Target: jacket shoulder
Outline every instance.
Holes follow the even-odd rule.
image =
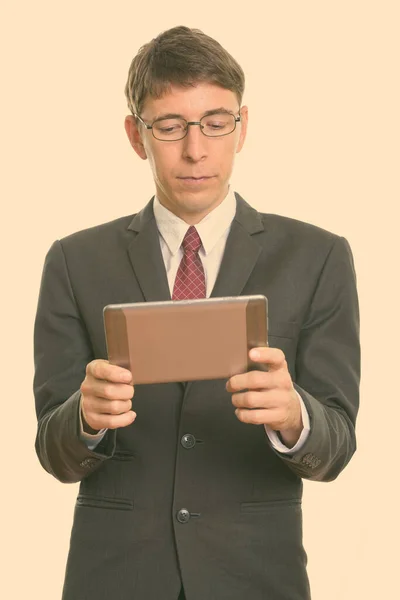
[[[110,221],[74,232],[60,239],[61,244],[65,247],[70,247],[83,244],[97,243],[108,238],[113,238],[127,231],[128,227],[135,215],[136,214],[131,214]]]
[[[265,231],[288,236],[297,238],[298,239],[310,240],[332,243],[342,236],[316,225],[289,217],[276,214],[263,213],[259,213],[264,225]]]

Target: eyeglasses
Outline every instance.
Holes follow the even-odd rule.
[[[231,134],[236,128],[236,124],[241,121],[241,115],[237,116],[228,112],[220,112],[204,116],[198,121],[189,122],[182,118],[163,118],[157,119],[150,125],[145,123],[139,115],[133,114],[148,130],[152,130],[152,133],[155,138],[162,141],[175,141],[183,139],[187,134],[189,125],[199,125],[202,133],[208,137],[221,137]]]

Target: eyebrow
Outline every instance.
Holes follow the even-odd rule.
[[[201,118],[203,117],[210,116],[216,114],[233,114],[233,112],[223,107],[219,107],[219,108],[212,109],[207,111],[203,114]],[[185,119],[182,114],[174,113],[164,113],[160,115],[159,115],[155,118],[153,122],[162,119],[171,119],[178,118]]]

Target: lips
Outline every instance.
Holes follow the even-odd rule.
[[[184,177],[177,177],[180,179],[199,180],[202,179],[208,179],[212,177],[210,176],[182,176]]]

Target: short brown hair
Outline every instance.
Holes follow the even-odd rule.
[[[186,87],[202,82],[213,83],[236,93],[240,106],[244,92],[245,78],[243,70],[233,57],[215,40],[197,29],[192,29],[185,26],[177,26],[161,33],[154,39],[142,46],[130,65],[127,82],[125,88],[125,93],[130,111],[140,115],[146,97],[159,98],[167,92],[171,84]]]

